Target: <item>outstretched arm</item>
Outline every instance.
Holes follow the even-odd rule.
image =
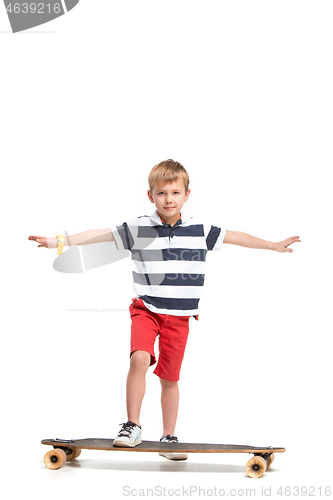
[[[114,241],[113,235],[110,229],[92,229],[70,236],[65,236],[64,241],[64,246],[72,246],[81,245],[104,242]],[[56,238],[40,236],[29,236],[28,240],[32,240],[39,243],[38,247],[53,248],[57,248],[58,243],[58,239]]]
[[[288,246],[295,242],[300,242],[299,236],[290,237],[285,240],[278,242],[271,242],[257,238],[248,234],[242,232],[234,231],[228,231],[227,229],[224,239],[223,243],[233,244],[245,247],[259,249],[267,249],[274,250],[280,252],[293,252],[293,249],[289,249]]]

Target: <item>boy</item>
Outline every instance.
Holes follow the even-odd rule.
[[[298,235],[277,243],[268,242],[240,232],[226,230],[220,227],[204,224],[187,215],[183,208],[190,194],[188,173],[180,163],[170,159],[157,164],[151,171],[148,178],[149,183],[148,198],[157,208],[151,216],[142,216],[119,226],[113,226],[108,230],[92,230],[62,239],[31,236],[29,238],[40,243],[40,247],[57,248],[60,254],[63,246],[110,241],[114,241],[119,250],[127,249],[131,251],[134,282],[133,286],[137,296],[130,305],[131,329],[130,367],[127,379],[126,394],[128,421],[122,427],[113,443],[114,446],[134,447],[141,443],[140,410],[145,391],[145,376],[149,366],[155,364],[154,345],[157,336],[159,336],[159,357],[154,373],[159,377],[161,385],[161,401],[163,420],[163,434],[159,441],[168,442],[179,442],[174,433],[178,410],[179,398],[178,381],[189,330],[189,320],[192,315],[198,320],[198,306],[204,279],[204,267],[207,251],[220,249],[223,242],[251,248],[269,249],[281,252],[293,252],[287,247],[300,239]],[[159,453],[167,458],[174,460],[186,459],[188,454],[174,453]]]

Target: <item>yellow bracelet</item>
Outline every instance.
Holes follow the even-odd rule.
[[[63,250],[64,244],[64,235],[59,234],[54,237],[58,238],[57,255],[61,255]]]

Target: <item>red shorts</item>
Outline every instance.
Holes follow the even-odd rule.
[[[183,359],[189,331],[189,320],[190,316],[177,316],[153,313],[146,308],[142,300],[135,298],[129,308],[132,320],[131,329],[131,354],[137,350],[143,350],[151,354],[150,365],[156,364],[156,359],[154,353],[154,344],[157,336],[159,335],[159,356],[157,365],[153,373],[163,379],[170,381],[178,381],[181,366]]]

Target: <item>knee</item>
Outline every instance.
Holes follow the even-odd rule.
[[[135,371],[142,372],[146,373],[150,365],[150,353],[149,353],[145,351],[137,350],[139,351],[135,351],[131,354],[130,365],[130,369]]]
[[[178,381],[170,381],[160,378],[160,382],[163,390],[163,388],[168,388],[177,387],[178,385]]]

